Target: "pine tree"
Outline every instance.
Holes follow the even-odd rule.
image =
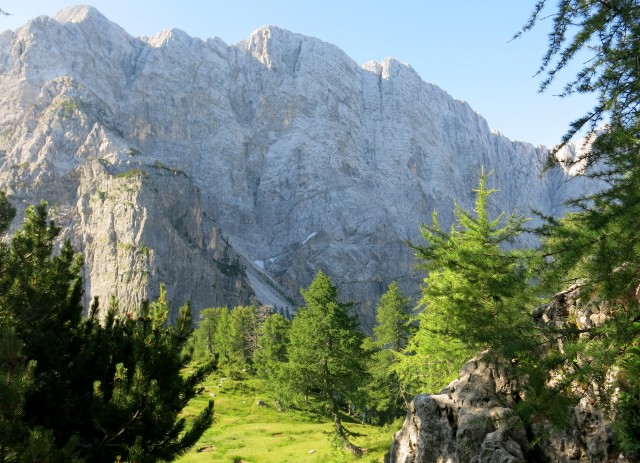
[[[359,386],[366,380],[366,355],[362,348],[363,334],[359,331],[357,319],[348,312],[352,304],[338,302],[337,289],[323,272],[319,271],[309,288],[301,290],[306,305],[298,311],[293,320],[290,332],[289,358],[287,378],[291,392],[304,396],[313,395],[318,406],[317,412],[333,417],[335,436],[344,447],[355,454],[362,454],[361,450],[349,441],[349,431],[344,427],[340,414],[340,408],[356,398]]]
[[[24,409],[26,396],[33,387],[33,376],[36,362],[28,362],[22,354],[23,343],[17,338],[13,329],[5,326],[0,328],[0,462],[17,461],[20,454],[25,453],[24,445],[30,430],[24,420]]]
[[[13,329],[17,337],[23,344],[22,352],[26,359],[35,361],[34,386],[29,392],[25,404],[25,415],[31,427],[40,426],[52,430],[61,448],[71,436],[67,428],[76,417],[75,397],[65,379],[81,342],[77,329],[82,315],[82,283],[80,277],[82,258],[74,253],[69,242],[64,243],[58,255],[53,252],[56,238],[60,230],[53,222],[48,221],[46,203],[42,203],[38,206],[27,208],[23,225],[14,235],[7,249],[0,278],[0,312],[3,324]]]
[[[103,325],[96,320],[98,305],[94,303],[89,320],[82,320],[82,282],[80,276],[81,256],[74,254],[69,243],[65,243],[57,254],[54,250],[59,228],[48,220],[45,204],[27,209],[23,226],[14,235],[8,244],[0,244],[0,461],[35,462],[78,462],[82,460],[113,463],[119,456],[132,461],[147,462],[173,459],[191,446],[211,422],[212,402],[187,430],[179,414],[196,391],[197,382],[202,379],[206,367],[185,378],[182,371],[189,359],[180,355],[191,330],[191,315],[188,307],[182,308],[175,326],[167,326],[168,303],[163,287],[159,300],[144,306],[140,315],[130,310],[127,317],[120,317],[115,299]],[[0,198],[0,227],[6,229],[14,213],[3,194]]]
[[[86,427],[78,431],[81,445],[85,447],[87,461],[111,463],[119,456],[126,460],[142,462],[171,461],[193,446],[212,421],[213,401],[206,407],[187,429],[185,419],[178,417],[189,400],[195,396],[198,384],[210,368],[205,364],[186,377],[183,372],[190,359],[180,354],[191,333],[191,312],[188,305],[181,306],[175,325],[169,327],[167,320],[170,308],[162,285],[159,298],[150,304],[144,304],[139,314],[121,317],[116,299],[112,299],[105,321],[101,324],[96,321],[95,314],[85,322],[90,341],[79,359],[88,378],[92,380],[88,413],[84,414]]]
[[[427,245],[413,245],[421,269],[429,274],[424,281],[420,303],[419,328],[408,349],[402,370],[404,382],[416,382],[430,392],[437,391],[455,376],[463,362],[480,351],[488,349],[507,358],[526,354],[530,345],[532,326],[529,314],[532,294],[530,286],[529,260],[533,258],[533,253],[521,250],[506,250],[505,245],[521,233],[524,219],[513,214],[506,217],[502,214],[491,220],[488,214],[487,199],[494,191],[486,187],[488,175],[481,173],[473,213],[464,210],[455,204],[454,212],[455,222],[448,234],[440,228],[436,213],[433,214],[433,225],[420,228]]]

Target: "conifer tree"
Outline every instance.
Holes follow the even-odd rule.
[[[230,354],[233,367],[238,370],[252,369],[252,360],[257,347],[258,329],[257,311],[255,307],[251,306],[236,306],[230,313],[230,330],[226,335],[230,338],[231,344],[231,349]]]
[[[47,219],[46,204],[27,208],[24,223],[7,245],[0,246],[0,461],[33,462],[114,462],[119,458],[142,462],[169,461],[182,453],[192,445],[211,422],[213,403],[209,405],[188,429],[178,415],[196,391],[197,382],[202,379],[206,367],[185,378],[181,371],[189,359],[180,355],[191,329],[190,309],[184,306],[174,326],[167,326],[168,303],[163,287],[159,299],[143,307],[141,313],[129,312],[127,317],[120,317],[115,299],[103,325],[96,318],[98,305],[94,303],[89,320],[82,320],[82,283],[80,277],[81,256],[74,254],[68,241],[56,254],[53,247],[60,229]],[[0,227],[6,228],[13,215],[5,197],[0,196]]]
[[[582,332],[555,333],[563,338],[565,356],[553,356],[565,369],[565,381],[557,386],[556,394],[564,389],[570,397],[578,384],[584,388],[595,383],[600,405],[614,411],[618,440],[625,453],[640,455],[640,422],[640,360],[637,347],[640,343],[640,311],[637,294],[640,283],[640,163],[640,64],[640,6],[636,0],[587,1],[563,0],[550,8],[545,0],[538,0],[524,33],[546,18],[552,20],[552,30],[540,70],[545,76],[541,86],[544,91],[578,55],[583,67],[565,86],[563,96],[579,93],[595,94],[596,100],[593,109],[575,120],[563,139],[565,143],[583,127],[593,129],[602,122],[606,124],[597,136],[591,135],[592,144],[577,161],[587,165],[586,175],[603,181],[604,189],[571,202],[579,211],[559,221],[548,218],[548,224],[539,230],[545,238],[545,250],[550,264],[542,275],[550,293],[566,287],[569,283],[578,282],[581,287],[581,299],[606,306],[610,316],[606,322]],[[610,372],[615,372],[615,382],[611,384]]]
[[[229,335],[231,327],[231,323],[230,310],[226,307],[220,309],[218,320],[217,318],[216,330],[214,340],[214,344],[219,354],[219,362],[221,366],[228,368],[232,360],[233,344],[233,339]]]
[[[60,230],[47,216],[46,202],[27,208],[22,228],[16,231],[7,248],[0,278],[0,317],[3,325],[12,328],[23,345],[22,352],[26,360],[35,361],[34,386],[29,392],[25,402],[25,415],[31,427],[40,426],[52,430],[61,448],[71,436],[67,428],[76,416],[75,394],[66,381],[74,360],[73,355],[78,351],[81,341],[78,326],[82,313],[82,283],[80,278],[81,256],[74,253],[68,240],[57,255],[53,253],[56,238]]]
[[[30,430],[24,420],[24,409],[26,396],[33,386],[33,372],[35,368],[35,362],[27,362],[22,353],[22,344],[16,336],[14,329],[4,326],[0,326],[0,462],[17,461],[20,454],[25,451],[24,445]]]
[[[290,335],[288,374],[289,388],[294,393],[305,396],[313,394],[319,406],[316,411],[333,418],[335,435],[345,448],[355,454],[362,454],[361,450],[349,441],[349,431],[344,427],[340,414],[340,408],[356,398],[359,386],[366,380],[366,356],[362,348],[363,334],[359,331],[357,319],[348,312],[352,304],[338,302],[337,289],[323,272],[319,271],[309,287],[301,290],[306,305],[296,313],[291,326]]]
[[[429,392],[436,392],[456,375],[462,363],[481,350],[488,349],[507,358],[526,353],[531,339],[531,319],[529,315],[531,299],[529,260],[534,254],[521,250],[506,250],[505,245],[521,233],[524,219],[513,214],[506,217],[502,214],[493,219],[489,218],[487,199],[495,191],[486,187],[488,175],[480,175],[473,212],[467,212],[455,203],[454,214],[455,221],[448,234],[441,229],[436,213],[433,214],[433,225],[420,227],[427,245],[413,245],[421,269],[429,274],[424,281],[420,303],[419,328],[409,347],[401,369],[404,382],[416,382]]]
[[[257,375],[265,380],[269,386],[271,394],[280,406],[290,406],[292,401],[287,388],[288,381],[286,380],[288,356],[289,337],[289,333],[291,326],[291,322],[278,313],[271,313],[265,320],[260,329],[257,349],[254,355],[254,365]]]
[[[191,312],[188,304],[183,305],[173,327],[166,324],[170,308],[163,285],[159,298],[150,304],[143,304],[140,313],[122,317],[116,300],[112,299],[105,321],[98,324],[94,314],[84,323],[90,341],[80,359],[85,361],[84,370],[93,381],[89,386],[92,392],[88,408],[86,427],[78,431],[81,444],[86,448],[85,456],[88,461],[111,463],[119,456],[126,460],[142,462],[171,461],[193,446],[212,421],[213,401],[209,404],[187,429],[185,419],[178,417],[189,400],[195,396],[198,384],[209,370],[206,364],[185,376],[183,371],[190,359],[180,354],[191,332]]]
[[[362,389],[362,394],[366,399],[366,411],[373,413],[378,422],[382,423],[391,421],[406,412],[406,403],[411,400],[414,391],[407,389],[408,385],[401,381],[398,372],[404,349],[406,348],[410,338],[415,330],[412,321],[412,307],[410,298],[405,297],[395,281],[390,284],[386,293],[382,295],[378,304],[376,314],[376,325],[373,330],[373,337],[366,340],[364,344],[365,349],[371,350],[372,354],[368,364],[370,380]]]
[[[199,360],[216,359],[219,355],[219,350],[216,344],[216,334],[221,312],[228,309],[219,307],[203,309],[200,313],[200,319],[193,334],[193,356],[194,360]]]
[[[265,320],[260,329],[260,333],[258,341],[258,346],[254,358],[254,362],[257,373],[260,377],[268,380],[272,378],[276,378],[282,367],[288,361],[288,355],[289,333],[291,322],[286,319],[281,315],[276,313],[272,313]]]
[[[387,292],[381,296],[376,312],[376,325],[373,330],[374,340],[381,347],[397,352],[401,352],[406,346],[413,330],[411,312],[412,312],[411,299],[405,296],[399,288],[397,282],[393,281],[389,286]]]

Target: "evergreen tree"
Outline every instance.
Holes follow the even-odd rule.
[[[27,208],[22,228],[15,233],[6,250],[0,274],[0,324],[13,329],[23,346],[21,350],[26,359],[35,361],[34,384],[25,400],[25,417],[31,430],[38,425],[53,431],[58,444],[61,448],[73,434],[68,431],[78,412],[75,394],[69,384],[69,372],[73,370],[74,357],[82,343],[78,328],[82,313],[82,283],[80,278],[81,256],[74,254],[68,240],[57,255],[53,253],[56,238],[60,230],[53,222],[48,221],[45,202],[37,206]]]
[[[265,380],[268,384],[272,395],[280,406],[287,406],[291,405],[291,398],[288,393],[287,387],[288,381],[286,380],[288,356],[289,334],[291,322],[278,313],[272,313],[265,320],[261,326],[258,341],[258,345],[254,355],[254,364],[257,375]]]
[[[564,356],[551,356],[565,371],[563,383],[557,385],[556,393],[564,390],[570,397],[577,387],[586,388],[595,383],[601,406],[609,407],[615,412],[618,441],[625,452],[639,455],[640,417],[640,360],[637,347],[640,343],[640,311],[636,294],[640,284],[640,213],[640,113],[640,65],[640,7],[635,0],[588,1],[563,0],[549,11],[544,0],[539,0],[524,31],[531,29],[543,18],[552,18],[552,30],[540,71],[547,74],[541,85],[543,90],[558,77],[558,72],[579,55],[584,67],[565,86],[564,96],[576,93],[593,93],[597,98],[594,108],[573,122],[564,139],[565,143],[583,126],[593,129],[601,122],[606,122],[605,128],[595,137],[580,161],[591,167],[585,174],[604,181],[605,186],[600,192],[572,201],[579,211],[558,222],[548,217],[548,223],[540,231],[546,239],[545,248],[550,263],[543,276],[550,293],[572,282],[580,282],[582,301],[593,301],[607,307],[610,317],[605,323],[586,330],[555,333],[556,337],[563,337]],[[616,382],[610,382],[612,371]]]
[[[318,406],[317,411],[332,417],[334,422],[335,435],[345,448],[355,454],[362,454],[361,449],[348,441],[349,432],[343,425],[340,415],[340,408],[356,398],[358,388],[366,379],[366,355],[362,348],[363,334],[359,331],[357,319],[349,314],[350,304],[338,302],[337,289],[323,272],[319,271],[309,288],[301,290],[306,305],[298,311],[293,320],[290,332],[289,358],[287,379],[290,390],[295,394],[307,396],[313,394]]]
[[[105,321],[101,325],[95,318],[95,310],[84,326],[90,340],[79,358],[87,375],[92,381],[88,409],[86,427],[77,431],[81,445],[87,449],[85,455],[88,461],[111,463],[120,456],[125,460],[142,462],[171,461],[194,445],[212,421],[213,405],[212,401],[186,429],[185,419],[178,417],[189,400],[195,396],[198,384],[209,370],[206,364],[187,376],[182,374],[190,359],[181,355],[182,349],[191,333],[191,312],[188,305],[181,306],[175,325],[167,326],[167,319],[170,308],[162,285],[159,298],[150,304],[144,304],[140,313],[121,317],[116,299],[112,299]]]
[[[16,336],[13,328],[6,327],[0,327],[0,462],[18,461],[19,456],[25,451],[24,444],[29,433],[29,429],[24,420],[24,408],[26,396],[33,386],[33,374],[35,367],[35,362],[27,362],[21,352],[23,345]]]
[[[394,280],[390,285],[386,293],[382,295],[377,307],[376,316],[376,325],[373,330],[373,338],[367,338],[364,344],[365,348],[373,352],[368,363],[368,369],[370,376],[370,381],[361,391],[366,400],[366,412],[373,412],[378,422],[383,423],[391,421],[406,412],[406,403],[411,400],[413,394],[400,379],[398,371],[404,350],[407,346],[409,340],[415,330],[412,321],[411,313],[412,309],[410,298],[405,297]]]
[[[193,356],[194,360],[204,360],[217,359],[220,354],[219,348],[216,344],[216,335],[220,318],[223,311],[229,311],[225,308],[216,307],[203,309],[200,313],[200,320],[192,336],[193,342]]]
[[[511,215],[505,218],[503,214],[491,220],[488,214],[487,199],[495,190],[488,189],[486,183],[488,175],[481,173],[473,213],[466,211],[455,204],[454,213],[455,221],[449,233],[444,232],[438,223],[437,214],[433,213],[433,225],[421,227],[422,233],[427,245],[413,246],[421,269],[427,272],[420,301],[419,328],[408,349],[401,371],[404,382],[416,382],[430,392],[437,391],[456,375],[462,363],[481,350],[489,349],[508,358],[518,355],[525,355],[530,345],[532,326],[529,313],[531,300],[529,261],[534,254],[520,250],[508,250],[503,246],[521,233],[524,219]]]
[[[0,431],[0,461],[35,462],[70,462],[82,460],[113,463],[120,457],[141,462],[173,459],[191,446],[211,422],[212,402],[186,431],[184,420],[177,416],[195,393],[197,383],[204,375],[204,369],[184,378],[181,371],[188,360],[179,354],[192,328],[189,307],[182,308],[175,327],[166,326],[168,307],[164,287],[159,300],[144,306],[141,314],[119,318],[115,300],[103,325],[96,320],[97,302],[93,306],[90,319],[82,322],[81,257],[74,254],[67,241],[56,255],[53,245],[60,229],[47,219],[45,204],[27,209],[24,224],[7,245],[0,245]],[[0,196],[0,226],[5,229],[14,214],[5,197]]]

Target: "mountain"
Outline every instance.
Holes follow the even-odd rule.
[[[150,37],[133,37],[92,8],[83,6],[65,9],[54,18],[38,17],[19,29],[0,34],[0,185],[19,207],[46,198],[55,218],[85,257],[86,297],[116,295],[126,304],[156,295],[161,281],[174,301],[190,300],[195,311],[208,306],[265,302],[289,310],[300,302],[298,289],[308,285],[319,267],[332,277],[344,299],[355,301],[364,326],[371,327],[376,301],[393,279],[409,294],[416,294],[420,280],[408,241],[419,242],[419,224],[429,222],[433,211],[438,210],[444,228],[451,223],[453,201],[470,208],[480,168],[492,169],[491,186],[501,191],[493,196],[492,210],[529,214],[531,207],[554,217],[564,213],[563,201],[590,188],[585,179],[558,168],[544,171],[548,149],[510,140],[490,130],[487,122],[468,105],[425,81],[409,66],[392,59],[358,65],[334,45],[268,25],[234,46],[217,39],[200,40],[174,28]]]

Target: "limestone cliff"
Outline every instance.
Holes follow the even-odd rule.
[[[358,65],[332,44],[270,26],[262,28],[241,43],[229,46],[219,39],[194,39],[178,29],[163,31],[153,37],[134,38],[90,7],[71,7],[53,18],[39,17],[17,30],[0,33],[0,184],[19,205],[48,198],[57,219],[87,257],[87,296],[114,292],[133,303],[149,295],[162,279],[175,299],[190,299],[196,308],[221,303],[234,304],[250,301],[252,288],[264,303],[293,306],[299,299],[298,289],[309,284],[317,269],[322,268],[333,278],[344,298],[356,301],[364,325],[371,326],[374,305],[392,279],[411,295],[416,293],[420,281],[407,240],[419,241],[418,224],[428,222],[435,208],[447,228],[454,199],[469,208],[479,169],[495,169],[491,186],[500,190],[492,209],[528,213],[531,207],[550,215],[561,214],[565,199],[584,189],[583,181],[557,169],[542,173],[548,151],[543,147],[510,140],[489,130],[487,122],[469,106],[421,79],[410,66],[391,59]]]

